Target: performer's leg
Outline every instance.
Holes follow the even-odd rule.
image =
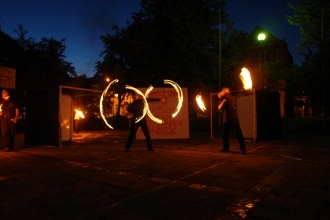
[[[127,152],[130,148],[133,140],[135,136],[139,126],[139,122],[137,123],[132,123],[130,133],[128,138],[127,141],[125,148],[125,149]]]
[[[147,122],[146,120],[141,120],[141,127],[144,134],[146,138],[148,149],[149,150],[153,150],[153,148],[151,142],[150,132],[148,127]]]
[[[10,139],[9,144],[10,142],[9,146],[10,150],[14,150],[14,143],[16,128],[16,124],[12,123],[10,123],[9,126]]]
[[[1,128],[2,132],[3,144],[6,151],[9,151],[10,149],[10,130],[8,124],[9,123],[4,122],[1,122]]]
[[[243,138],[242,132],[238,119],[234,119],[233,123],[234,123],[235,130],[237,139],[239,143],[240,147],[241,150],[243,154],[246,154],[246,149],[244,137]]]

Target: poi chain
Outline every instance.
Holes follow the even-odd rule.
[[[146,98],[153,88],[152,86],[149,87],[144,94],[138,89],[134,87],[127,85],[126,85],[125,89],[129,89],[134,91],[141,96],[144,104],[143,114],[135,120],[135,124],[136,123],[145,117],[146,113],[150,118],[150,119],[157,123],[161,124],[164,123],[161,119],[155,117],[151,112]],[[181,88],[178,84],[173,81],[169,80],[164,80],[164,84],[169,84],[173,86],[176,91],[178,95],[178,103],[176,109],[172,115],[173,119],[179,112],[182,106],[183,100],[183,94]],[[103,113],[103,98],[107,93],[108,90],[113,83],[116,83],[120,80],[116,79],[111,82],[110,82],[106,88],[103,92],[100,99],[100,112],[101,116],[105,123],[109,128],[113,129],[113,127],[107,122],[105,117]]]

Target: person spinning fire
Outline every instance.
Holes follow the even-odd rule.
[[[218,107],[218,110],[222,110],[223,112],[223,148],[220,152],[228,152],[230,147],[229,140],[229,132],[231,127],[234,126],[234,127],[236,134],[237,139],[239,143],[242,154],[246,154],[246,149],[245,142],[243,137],[236,110],[235,102],[233,97],[230,93],[230,91],[228,87],[224,87],[218,94],[218,98],[222,100]]]
[[[8,91],[3,89],[2,94],[2,99],[0,103],[0,109],[1,123],[2,135],[4,147],[6,152],[9,151],[13,151],[14,149],[14,140],[16,129],[16,125],[18,121],[19,114],[19,110],[16,102],[10,99],[10,95]]]
[[[147,124],[146,117],[144,117],[139,121],[136,124],[135,120],[143,115],[144,104],[143,99],[139,97],[138,93],[134,93],[133,96],[134,100],[127,108],[128,112],[132,115],[132,119],[134,122],[132,123],[130,133],[127,141],[125,147],[125,151],[128,152],[130,148],[137,131],[140,126],[142,130],[146,139],[148,150],[153,152],[154,148],[152,147],[150,133],[149,129]],[[165,104],[165,98],[146,98],[147,102],[151,102],[160,101]]]

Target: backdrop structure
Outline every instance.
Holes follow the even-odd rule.
[[[72,140],[73,134],[74,101],[75,98],[83,95],[100,95],[102,91],[86,89],[74,87],[62,86],[50,88],[43,88],[32,90],[26,92],[25,127],[25,144],[32,145],[61,146],[63,142]]]
[[[149,127],[150,133],[152,139],[190,139],[189,125],[188,102],[188,92],[187,88],[181,88],[182,92],[182,99],[183,97],[182,105],[177,115],[173,119],[171,114],[175,111],[178,104],[178,95],[177,91],[173,88],[169,87],[170,88],[165,87],[163,88],[154,88],[147,97],[152,98],[165,98],[165,103],[159,102],[152,102],[148,103],[151,113],[156,117],[163,120],[164,124],[159,124],[151,120],[147,115],[145,116]],[[139,128],[136,134],[136,140],[145,139],[144,135],[141,128]],[[147,88],[139,88],[144,94]]]
[[[281,137],[281,124],[280,101],[280,94],[277,92],[262,90],[253,89],[252,91],[233,91],[232,94],[236,101],[237,112],[241,127],[244,139],[250,139],[254,141],[265,139],[272,139]],[[211,118],[211,138],[213,138],[212,116],[213,116],[212,110],[216,108],[212,105],[216,105],[212,100],[210,109],[211,109],[210,120]],[[210,93],[210,101],[212,97],[217,95],[217,93]]]
[[[281,124],[280,101],[280,93],[270,91],[253,89],[251,94],[245,95],[235,95],[237,107],[237,111],[238,115],[244,138],[247,139],[253,139],[254,141],[258,140],[280,138],[281,136]]]

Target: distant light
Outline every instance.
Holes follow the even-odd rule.
[[[261,41],[265,40],[266,38],[265,34],[261,33],[258,35],[258,40]]]
[[[110,82],[110,78],[108,76],[106,79],[106,82]]]
[[[118,97],[118,94],[114,94],[115,97]]]

